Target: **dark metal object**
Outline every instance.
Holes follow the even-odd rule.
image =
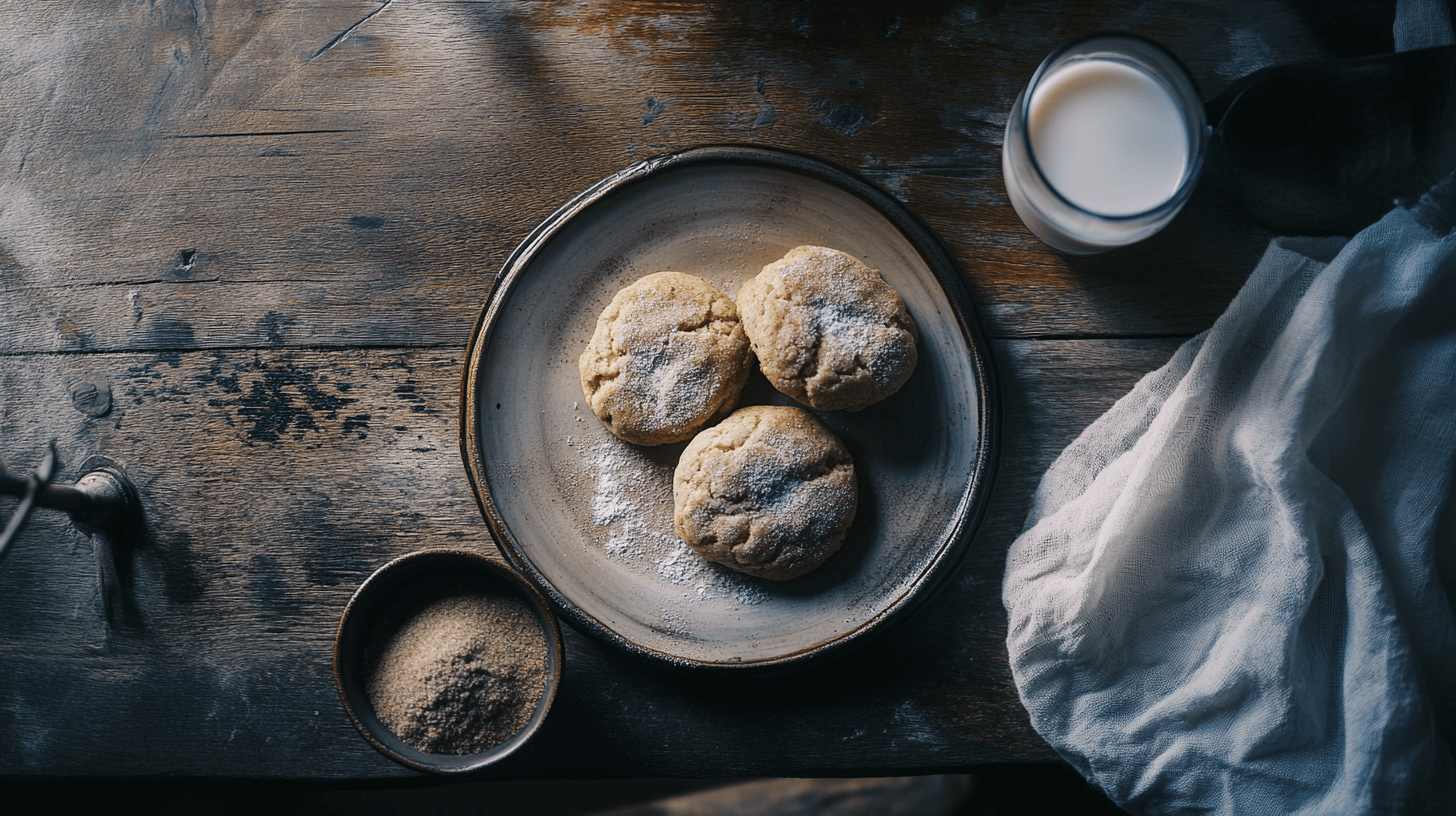
[[[51,484],[57,468],[57,453],[53,440],[38,471],[32,476],[20,477],[10,473],[0,462],[0,493],[21,497],[21,502],[0,537],[0,559],[4,556],[36,508],[58,509],[69,513],[77,527],[88,534],[118,529],[136,518],[140,507],[135,491],[129,479],[121,468],[107,460],[96,458],[86,461],[87,471],[73,486]]]
[[[0,491],[22,497],[20,505],[0,536],[0,559],[8,550],[9,546],[28,520],[42,491],[47,488],[55,473],[57,456],[53,441],[38,471],[32,476],[25,478],[15,477],[6,472],[2,463],[0,463]]]
[[[1264,226],[1279,234],[1354,234],[1400,204],[1408,206],[1456,167],[1456,45],[1363,58],[1269,67],[1238,80],[1205,107],[1213,131],[1206,173],[1212,183],[1231,191]]]

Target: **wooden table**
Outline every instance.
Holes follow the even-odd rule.
[[[1085,259],[1056,256],[1021,227],[1005,198],[998,161],[1006,110],[1043,55],[1065,40],[1103,28],[1128,30],[1160,40],[1184,60],[1207,96],[1262,65],[1390,50],[1392,4],[1287,2],[811,3],[326,1],[11,3],[0,6],[0,460],[29,469],[55,437],[69,482],[93,454],[120,461],[137,482],[148,526],[142,541],[117,551],[114,585],[103,593],[92,541],[56,512],[39,514],[0,567],[0,775],[191,776],[365,780],[409,776],[365,744],[339,709],[330,670],[332,637],[343,606],[364,577],[394,556],[441,544],[495,553],[462,468],[457,420],[465,342],[498,268],[533,226],[588,185],[645,157],[704,144],[742,143],[798,150],[860,172],[919,215],[949,246],[970,286],[1000,368],[1005,438],[992,504],[957,576],[893,636],[825,665],[780,678],[729,681],[665,672],[566,632],[568,671],[548,723],[532,744],[487,775],[534,777],[887,774],[1057,762],[1030,726],[1007,670],[1000,588],[1003,562],[1041,472],[1068,441],[1186,338],[1210,325],[1239,287],[1271,237],[1225,200],[1204,190],[1165,232],[1136,247]]]

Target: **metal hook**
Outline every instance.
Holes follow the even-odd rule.
[[[21,503],[0,537],[0,560],[4,557],[10,545],[26,523],[36,507],[65,510],[84,532],[90,533],[124,524],[138,515],[139,507],[135,491],[124,472],[107,462],[97,463],[73,486],[51,484],[57,468],[57,452],[53,439],[39,469],[33,476],[21,478],[8,473],[0,462],[0,492],[21,497]]]
[[[33,476],[22,478],[12,476],[5,471],[4,464],[0,461],[0,491],[22,496],[20,505],[0,536],[0,560],[4,557],[11,543],[25,525],[36,505],[36,500],[44,488],[48,486],[55,473],[57,460],[57,454],[54,440],[52,440],[39,469]]]

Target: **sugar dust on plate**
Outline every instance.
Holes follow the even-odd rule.
[[[745,606],[766,602],[770,596],[751,581],[701,558],[672,532],[671,466],[649,460],[630,444],[608,436],[592,445],[575,445],[595,485],[591,499],[591,523],[605,552],[614,559],[646,568],[670,584],[688,590],[688,599],[730,598]]]

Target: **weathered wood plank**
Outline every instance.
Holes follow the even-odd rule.
[[[56,437],[64,460],[60,479],[74,480],[85,457],[102,454],[122,463],[138,484],[148,520],[145,538],[118,547],[118,585],[107,595],[99,588],[93,541],[75,530],[61,513],[42,512],[0,566],[0,766],[7,774],[84,775],[182,774],[326,778],[404,775],[356,736],[336,703],[329,668],[333,631],[349,595],[373,569],[395,556],[426,546],[461,546],[493,552],[458,456],[456,416],[462,350],[286,350],[16,356],[0,359],[0,457],[16,468],[33,465],[46,439]],[[1006,444],[992,507],[958,578],[895,634],[832,663],[784,678],[734,683],[676,675],[617,654],[569,632],[567,674],[553,714],[533,745],[498,773],[513,776],[845,774],[1049,761],[1055,757],[1030,730],[1007,673],[999,585],[1005,548],[1020,527],[1035,480],[1060,448],[1145,372],[1172,353],[1172,341],[1009,341],[997,349],[1005,383]],[[111,411],[98,418],[69,405],[86,384],[112,395]]]
[[[533,745],[494,773],[500,776],[885,774],[1055,760],[1027,723],[1007,671],[1000,583],[1006,547],[1020,529],[1035,482],[1060,449],[1186,336],[1209,325],[1240,285],[1268,237],[1218,196],[1201,193],[1166,232],[1137,247],[1082,261],[1053,255],[1018,224],[999,185],[999,147],[1006,109],[1042,55],[1068,38],[1111,27],[1160,39],[1183,58],[1206,93],[1264,64],[1388,50],[1392,3],[979,3],[940,1],[889,11],[881,3],[495,2],[343,0],[222,4],[118,1],[108,4],[7,4],[0,13],[0,459],[25,467],[56,437],[70,478],[93,453],[120,460],[137,480],[148,515],[146,534],[117,548],[112,583],[101,586],[95,543],[54,513],[40,516],[0,567],[0,769],[5,775],[192,775],[316,779],[408,776],[364,745],[337,708],[328,667],[333,628],[354,586],[391,556],[441,543],[493,552],[458,460],[456,414],[464,342],[497,268],[530,228],[585,186],[645,156],[707,143],[741,142],[802,151],[865,173],[928,221],[959,261],[996,343],[1005,386],[1005,443],[995,497],[959,575],[898,632],[840,660],[789,677],[734,683],[663,673],[567,633],[568,673],[554,713]]]
[[[942,2],[888,14],[881,4],[583,3],[566,10],[554,3],[338,2],[325,3],[12,4],[0,12],[0,99],[0,353],[214,347],[453,345],[462,343],[495,270],[531,226],[585,187],[645,156],[706,143],[745,142],[807,152],[867,173],[930,222],[950,246],[980,296],[984,316],[996,336],[1191,334],[1206,327],[1242,281],[1266,238],[1218,198],[1197,202],[1168,232],[1140,247],[1084,262],[1053,255],[1018,225],[999,185],[999,147],[1006,109],[1041,57],[1061,41],[1100,28],[1121,28],[1155,36],[1183,56],[1207,92],[1260,65],[1378,49],[1391,19],[1386,4],[1342,4],[1340,20],[1278,4],[1219,3],[1165,8],[1130,2],[982,5]]]
[[[366,574],[393,555],[430,545],[490,546],[461,473],[454,424],[459,354],[239,354],[84,355],[8,358],[0,363],[0,447],[6,460],[18,468],[53,435],[65,460],[61,477],[73,481],[84,458],[100,452],[122,463],[136,483],[148,518],[145,538],[116,545],[118,585],[102,593],[90,540],[52,512],[38,517],[0,566],[0,652],[4,652],[3,765],[12,773],[263,773],[285,776],[302,761],[322,776],[346,768],[389,771],[389,763],[374,763],[333,701],[328,650],[342,605]],[[111,389],[113,408],[97,419],[69,407],[71,388],[80,381]]]
[[[778,779],[754,781],[602,811],[595,816],[701,816],[705,814],[756,814],[760,816],[801,816],[818,813],[833,813],[837,816],[948,816],[958,812],[970,798],[976,779],[966,774],[887,778],[811,780],[807,779]]]

